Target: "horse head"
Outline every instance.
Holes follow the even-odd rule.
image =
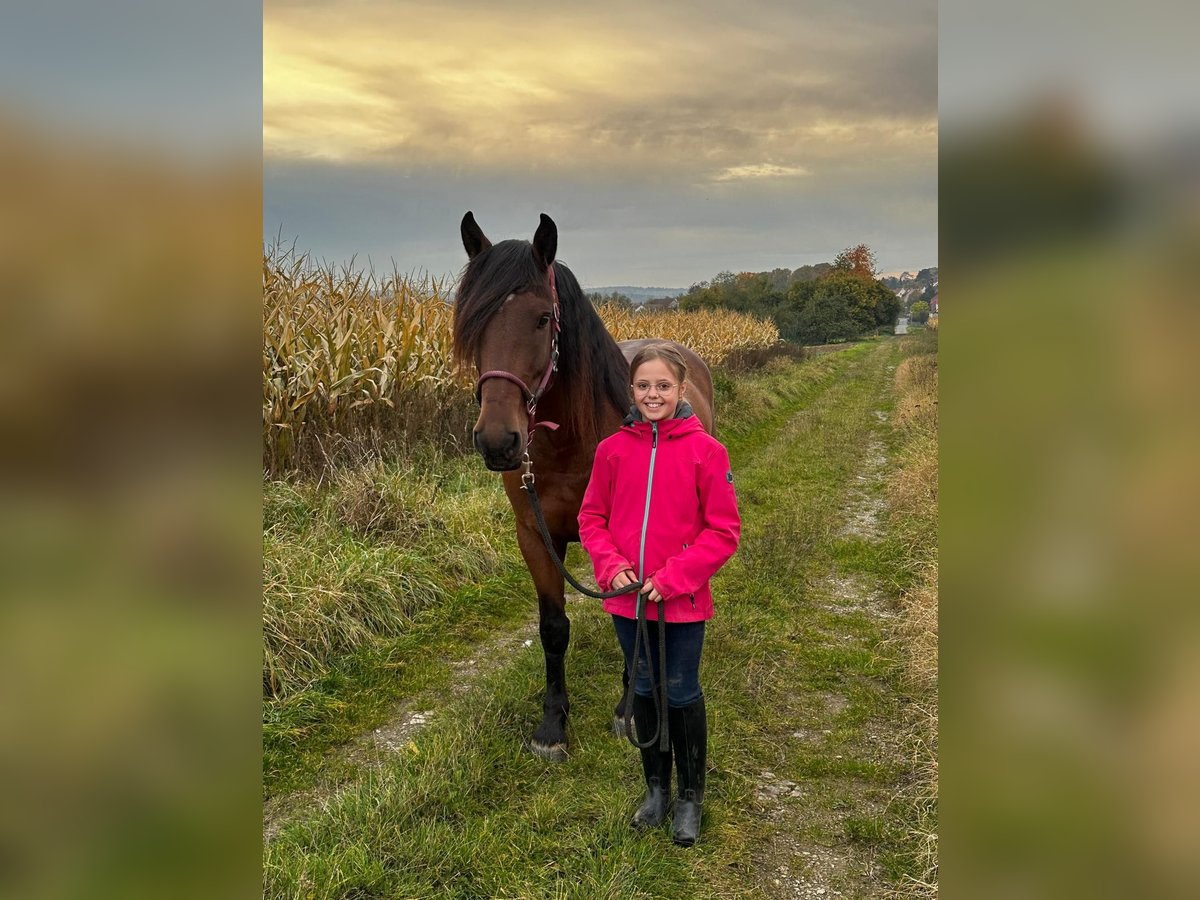
[[[511,239],[493,245],[479,227],[470,211],[461,220],[462,240],[468,259],[456,297],[454,334],[455,352],[461,364],[474,363],[479,377],[475,390],[481,411],[473,430],[473,441],[486,466],[495,472],[519,468],[527,447],[536,402],[547,387],[557,361],[558,307],[553,268],[557,246],[557,227],[550,217],[543,213],[532,242]]]

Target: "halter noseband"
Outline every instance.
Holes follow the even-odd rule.
[[[540,427],[556,430],[560,425],[548,421],[536,422],[536,405],[550,383],[553,373],[557,371],[559,355],[558,340],[561,329],[559,301],[556,286],[554,267],[552,263],[548,268],[550,290],[553,303],[551,352],[547,368],[536,390],[532,390],[518,376],[503,370],[490,370],[481,374],[477,380],[475,387],[476,400],[481,402],[481,387],[486,380],[498,378],[509,381],[520,388],[526,405],[529,422],[527,441],[535,428]]]

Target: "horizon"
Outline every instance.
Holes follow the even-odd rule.
[[[632,288],[647,290],[686,291],[694,284],[709,282],[722,271],[768,273],[776,269],[788,269],[792,271],[807,265],[832,264],[832,258],[790,266],[782,265],[756,270],[741,268],[724,269],[710,273],[705,277],[692,279],[685,284],[674,285],[626,282],[612,282],[601,284],[593,284],[585,281],[575,269],[560,258],[556,260],[570,268],[585,292],[593,292],[607,289]],[[367,255],[365,262],[359,260],[365,254],[357,253],[346,259],[331,260],[303,249],[297,244],[295,248],[297,253],[305,254],[324,268],[339,268],[353,263],[353,268],[369,271],[379,271],[375,261]],[[461,274],[462,268],[454,272],[434,273],[422,267],[400,268],[395,258],[389,258],[388,266],[419,280],[429,279],[444,280],[454,284]],[[886,271],[880,270],[875,275],[876,280],[892,277],[897,278],[906,272],[914,276],[923,269],[938,267],[937,262],[926,265],[901,267]]]

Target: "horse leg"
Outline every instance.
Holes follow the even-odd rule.
[[[566,725],[569,709],[565,677],[565,657],[569,641],[570,624],[562,598],[557,603],[539,592],[540,634],[545,660],[546,690],[543,708],[543,719],[532,736],[531,747],[536,754],[557,761],[565,760],[567,745]]]
[[[518,528],[518,542],[534,580],[539,606],[539,632],[545,660],[546,682],[542,721],[535,730],[531,742],[531,749],[537,755],[556,761],[566,760],[567,747],[566,724],[569,708],[565,676],[565,657],[569,643],[570,623],[565,611],[564,581],[548,555],[539,534],[524,528]],[[566,541],[555,539],[555,551],[562,558],[566,551]]]

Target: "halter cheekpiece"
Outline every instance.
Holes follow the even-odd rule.
[[[525,401],[529,421],[527,439],[531,437],[535,428],[544,427],[550,430],[557,430],[558,424],[547,421],[536,421],[536,405],[545,392],[554,374],[558,369],[559,351],[559,334],[561,330],[560,307],[556,286],[554,266],[552,263],[548,268],[550,293],[552,298],[552,334],[550,359],[547,368],[535,390],[531,390],[522,379],[512,373],[502,370],[490,370],[481,374],[477,380],[475,387],[476,400],[481,402],[481,387],[486,380],[498,378],[509,381],[520,388]]]

